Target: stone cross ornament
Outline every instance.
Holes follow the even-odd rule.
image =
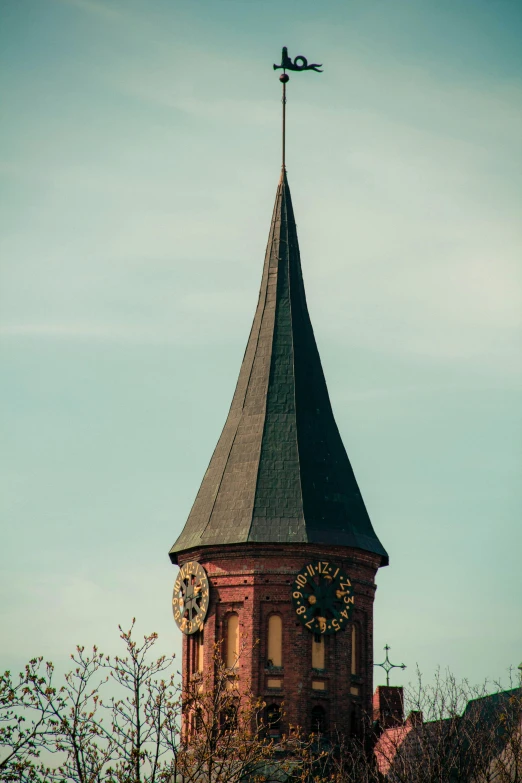
[[[404,663],[400,664],[392,664],[389,659],[388,653],[391,648],[387,643],[384,648],[386,654],[385,661],[379,664],[375,663],[374,666],[381,667],[386,671],[386,686],[389,687],[389,675],[390,671],[394,668],[399,668],[403,670],[407,667]]]

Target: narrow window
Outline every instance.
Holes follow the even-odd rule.
[[[351,633],[351,675],[358,675],[358,640],[357,627],[353,623]]]
[[[268,736],[276,738],[280,736],[281,732],[281,711],[279,705],[273,704],[266,707],[266,727]]]
[[[228,669],[236,669],[239,655],[239,618],[237,614],[233,613],[228,616],[227,624],[226,645],[226,665]]]
[[[354,705],[351,713],[350,728],[350,736],[355,738],[361,736],[361,731],[362,727],[361,720],[361,712],[360,705]]]
[[[312,733],[317,734],[324,734],[326,731],[326,716],[324,708],[321,706],[316,706],[312,708],[311,719],[311,724]]]
[[[203,673],[204,651],[204,642],[203,629],[197,635],[197,673]]]
[[[198,638],[199,634],[194,634],[189,636],[187,641],[188,647],[187,646],[188,666],[188,673],[190,677],[196,674],[198,670]]]
[[[324,636],[320,634],[314,634],[312,642],[312,668],[320,670],[325,670],[325,651]]]
[[[270,667],[282,667],[282,620],[280,616],[275,614],[271,614],[268,620],[268,634],[267,657],[267,665]]]

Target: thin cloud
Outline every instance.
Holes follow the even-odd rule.
[[[159,323],[150,327],[131,324],[85,324],[63,323],[58,324],[36,323],[8,324],[0,328],[0,338],[7,340],[28,339],[117,343],[135,344],[180,345],[209,344],[214,336],[207,327],[203,326],[198,330],[198,319],[188,325],[180,322],[174,322],[167,325]],[[227,333],[220,332],[218,341],[223,342],[227,337]],[[229,331],[229,335],[235,334],[232,326]]]
[[[133,342],[137,340],[147,340],[154,336],[154,332],[145,330],[138,330],[134,327],[129,327],[122,325],[86,324],[66,324],[27,323],[7,325],[0,327],[0,336],[7,338],[26,337],[37,338],[84,339],[126,341]]]
[[[123,14],[113,8],[108,7],[108,5],[92,0],[59,0],[62,4],[77,8],[87,13],[108,19],[122,19]]]
[[[412,384],[400,386],[364,389],[357,391],[350,391],[345,393],[336,391],[336,402],[350,402],[363,400],[397,398],[409,396],[416,398],[422,395],[429,395],[437,393],[473,393],[479,390],[482,391],[486,389],[496,391],[505,389],[506,385],[504,377],[501,384],[500,382],[495,385],[489,382],[479,385],[476,383],[467,385],[454,383],[438,384]],[[519,388],[519,384],[515,384],[516,388]]]

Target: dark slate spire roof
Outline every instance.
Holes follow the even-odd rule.
[[[381,555],[383,565],[388,564],[388,556],[374,532],[334,418],[306,302],[296,228],[287,176],[283,170],[278,187],[264,265],[258,304],[229,414],[185,526],[169,555],[174,563],[178,553],[194,547],[252,542],[289,544],[305,542],[353,547]]]

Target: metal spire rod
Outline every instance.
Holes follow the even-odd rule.
[[[285,160],[286,148],[286,101],[287,103],[286,94],[286,85],[289,80],[289,76],[285,72],[279,77],[282,84],[282,154],[282,166],[283,170],[286,170]]]
[[[282,52],[282,60],[280,65],[273,64],[273,70],[282,69],[283,73],[279,78],[282,83],[283,90],[282,99],[282,167],[286,171],[286,159],[286,85],[290,78],[286,72],[288,70],[297,71],[312,70],[321,73],[321,64],[309,64],[306,58],[300,55],[294,58],[294,61],[289,57],[287,47],[283,47]]]
[[[386,672],[386,682],[387,688],[389,685],[389,672],[394,668],[400,668],[404,670],[406,667],[406,665],[402,663],[403,664],[397,665],[393,664],[389,661],[388,652],[391,648],[386,644],[384,648],[386,652],[385,662],[378,664],[374,664],[374,666],[382,667]]]

